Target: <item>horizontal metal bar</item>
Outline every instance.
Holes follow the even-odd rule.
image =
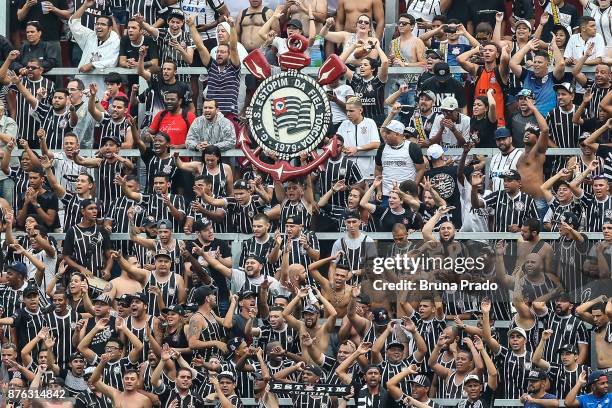
[[[549,148],[545,155],[574,156],[580,154],[580,148]],[[500,152],[498,149],[490,148],[475,148],[470,150],[470,154],[475,155],[480,155],[490,157]],[[201,152],[184,149],[172,149],[172,152],[178,152],[181,157],[201,157]],[[137,149],[123,149],[120,154],[124,157],[140,157],[142,153]],[[241,149],[231,149],[222,153],[223,157],[243,157],[244,155]],[[94,157],[98,152],[98,150],[92,149],[81,149],[79,154],[83,157]],[[445,153],[448,156],[460,156],[463,151],[461,148],[448,148]],[[355,156],[365,157],[376,155],[376,150],[360,152]],[[12,157],[21,157],[22,149],[14,149],[11,154]],[[62,150],[49,150],[53,152],[59,152]],[[40,153],[40,149],[35,149],[36,153]],[[427,149],[422,149],[424,155]]]
[[[458,240],[517,240],[521,235],[520,233],[504,232],[457,232],[455,238]],[[227,233],[218,233],[214,236],[219,239],[231,241],[242,241],[251,238],[253,234]],[[319,240],[335,240],[344,237],[345,234],[338,232],[314,232]],[[392,232],[371,232],[366,235],[375,240],[392,240]],[[556,240],[560,236],[558,232],[540,232],[540,238],[544,240]],[[174,233],[173,237],[178,239],[187,240],[193,240],[197,238],[195,234]],[[129,240],[131,236],[127,233],[111,233],[110,238],[114,240]],[[599,232],[584,232],[588,239],[597,240],[603,239],[603,233]],[[409,240],[422,240],[422,232],[414,232],[409,235]],[[49,233],[49,235],[59,240],[63,240],[66,233]],[[25,235],[21,231],[14,235]]]

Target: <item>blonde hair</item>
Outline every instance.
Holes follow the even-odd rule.
[[[346,104],[349,105],[349,104],[352,105],[362,108],[360,107],[363,107],[361,100],[358,96],[352,96],[346,100]]]

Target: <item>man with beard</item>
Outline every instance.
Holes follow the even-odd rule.
[[[82,215],[80,210],[81,204],[84,200],[93,201],[98,207],[98,211],[102,211],[103,204],[95,199],[95,184],[92,176],[88,174],[80,174],[77,178],[75,184],[75,193],[68,192],[57,180],[52,171],[53,163],[46,157],[42,157],[41,164],[45,170],[46,178],[51,188],[62,203],[64,207],[64,217],[63,228],[66,232],[73,226],[79,223],[82,219]]]
[[[45,172],[41,167],[37,166],[31,169],[28,173],[28,188],[25,193],[24,197],[18,200],[19,209],[16,215],[17,224],[21,226],[25,226],[26,219],[30,216],[37,216],[46,228],[53,230],[59,227],[60,223],[57,215],[58,209],[58,199],[53,193],[45,189]]]
[[[569,185],[573,192],[574,196],[578,198],[584,209],[586,224],[585,231],[602,231],[607,219],[612,218],[612,197],[610,197],[610,184],[611,180],[602,175],[593,177],[593,194],[586,194],[580,186],[584,179],[597,168],[598,162],[594,161],[588,165],[586,170],[576,176]]]
[[[223,353],[227,352],[227,345],[221,340],[224,336],[223,320],[212,311],[217,305],[215,290],[212,286],[201,286],[193,293],[193,300],[198,306],[197,310],[190,319],[188,337],[189,347],[196,353],[201,354],[206,362],[214,354]]]
[[[596,351],[596,368],[606,370],[612,367],[612,343],[610,340],[610,335],[612,315],[612,298],[608,299],[606,295],[603,295],[583,303],[576,308],[576,314],[584,321],[593,325],[593,333],[595,337],[594,348]]]
[[[358,392],[355,399],[358,407],[363,407],[370,408],[387,407],[389,403],[387,392],[382,383],[382,370],[378,365],[370,364],[365,367],[364,374],[365,384]],[[347,369],[352,366],[357,359],[367,354],[371,345],[368,343],[362,343],[354,353],[353,353],[344,361],[340,365],[336,370],[336,373],[343,383],[349,385],[353,383],[353,376],[346,373]]]
[[[546,392],[548,383],[548,378],[546,372],[538,368],[532,368],[528,375],[528,382],[527,393],[521,395],[520,400],[525,408],[536,408],[552,406],[558,406],[558,401],[555,395]],[[550,401],[554,399],[554,403]]]
[[[96,95],[98,89],[96,84],[92,83],[89,87],[88,111],[96,123],[96,127],[100,129],[100,141],[99,145],[94,142],[94,146],[98,147],[102,145],[102,139],[108,137],[112,137],[116,139],[120,142],[120,146],[124,148],[131,148],[133,144],[132,132],[129,121],[125,118],[128,111],[128,106],[129,100],[124,96],[120,95],[114,97],[108,109],[98,107]]]
[[[582,207],[579,202],[575,199],[568,181],[566,180],[571,176],[572,171],[564,167],[550,178],[541,186],[543,191],[544,197],[548,204],[549,208],[543,220],[545,230],[550,231],[559,231],[559,227],[561,223],[560,219],[565,212],[570,212],[576,215],[580,221],[582,217]],[[555,190],[555,195],[550,191]]]
[[[517,163],[517,169],[520,175],[522,182],[522,190],[535,200],[539,218],[542,219],[547,209],[546,203],[542,196],[541,186],[544,181],[544,173],[543,168],[549,143],[549,128],[543,116],[535,105],[534,99],[528,98],[525,101],[527,108],[533,112],[536,118],[537,126],[530,125],[526,126],[523,132],[523,142],[525,146],[524,153],[519,159]]]
[[[491,302],[486,300],[481,303],[481,310],[483,314],[483,341],[491,352],[494,357],[496,363],[496,367],[500,367],[499,377],[503,385],[503,389],[501,393],[502,398],[511,399],[518,399],[527,390],[527,376],[529,372],[527,366],[532,360],[532,353],[526,349],[526,344],[527,340],[525,330],[521,328],[514,328],[508,332],[508,348],[501,346],[498,341],[493,338],[491,334],[491,326],[489,318],[489,314],[491,309]]]
[[[576,384],[565,398],[565,407],[600,407],[604,408],[611,406],[612,393],[607,392],[609,388],[608,379],[605,371],[597,370],[590,374],[587,380],[587,374],[584,370],[580,375]],[[584,386],[591,391],[589,394],[578,395]]]
[[[178,274],[182,276],[184,273],[184,266],[182,258],[180,254],[182,247],[185,247],[184,241],[173,238],[172,223],[168,220],[162,219],[157,222],[157,235],[154,239],[150,238],[144,238],[139,236],[133,224],[130,230],[130,239],[137,245],[142,247],[147,251],[149,259],[153,259],[160,250],[165,250],[169,254],[171,262],[170,271]],[[133,221],[131,215],[127,216]]]
[[[140,47],[138,65],[138,74],[148,82],[148,87],[146,91],[139,95],[138,99],[140,103],[144,103],[146,107],[146,113],[144,121],[139,125],[143,128],[150,125],[154,117],[159,111],[163,110],[165,105],[164,98],[165,93],[170,90],[178,91],[183,97],[183,103],[187,110],[191,112],[195,111],[191,95],[191,89],[189,84],[178,79],[176,74],[177,66],[173,61],[163,61],[161,67],[161,75],[157,74],[153,74],[150,70],[145,69],[144,59],[147,51],[147,47]]]
[[[295,329],[288,325],[282,314],[284,308],[279,306],[271,306],[267,320],[262,327],[253,327],[253,319],[250,319],[245,326],[245,332],[248,337],[252,336],[259,338],[259,345],[266,351],[269,344],[273,344],[274,347],[279,346],[287,352],[298,354],[300,352],[299,333]]]
[[[290,264],[300,264],[307,268],[311,263],[319,260],[320,256],[320,251],[319,242],[315,234],[311,231],[305,231],[304,221],[299,214],[285,218],[285,234],[279,234],[282,240],[283,252],[288,255]],[[312,283],[309,276],[309,284]]]
[[[566,82],[552,86],[556,93],[556,97],[558,106],[552,109],[548,114],[546,119],[550,132],[550,147],[567,148],[574,148],[578,143],[578,138],[581,133],[581,126],[572,122],[573,114],[576,108],[574,104],[575,91],[574,87],[571,83]],[[556,172],[566,165],[566,157],[553,156],[552,171]]]
[[[208,381],[214,385],[214,393],[206,396],[206,402],[209,402],[217,400],[217,408],[243,408],[243,404],[236,392],[236,382],[235,377],[231,371],[223,371],[215,377],[211,377]]]
[[[234,127],[231,121],[224,116],[219,110],[216,99],[205,99],[203,102],[202,115],[194,120],[189,128],[185,143],[186,148],[191,150],[202,151],[208,146],[213,145],[218,147],[221,151],[225,151],[234,147],[236,143],[236,135]]]
[[[81,318],[80,314],[69,306],[66,292],[60,286],[60,290],[56,290],[52,297],[54,310],[48,314],[49,327],[53,336],[56,340],[52,350],[59,368],[65,370],[69,365],[71,369],[76,364],[80,369],[82,374],[83,365],[79,365],[79,362],[73,364],[72,356],[76,350],[76,342],[73,340],[78,340],[78,331],[74,329]],[[83,364],[82,356],[80,356]],[[80,390],[86,389],[84,387]]]
[[[138,387],[139,378],[138,375],[138,371],[134,369],[127,369],[123,375],[123,380],[124,390],[122,391],[112,386],[108,385],[100,379],[100,376],[95,374],[98,368],[95,369],[91,379],[97,391],[99,391],[112,401],[114,407],[146,408],[152,408],[152,403],[149,398],[139,392]],[[108,354],[105,354],[102,358],[103,363],[109,359]]]
[[[300,333],[300,339],[303,334],[308,333],[314,342],[314,348],[320,352],[324,353],[327,349],[330,339],[330,335],[334,330],[337,313],[334,307],[321,294],[317,288],[303,287],[298,290],[296,295],[291,301],[282,313],[288,324]],[[326,313],[326,321],[322,326],[318,322],[320,311],[316,305],[309,305],[304,307],[302,316],[303,322],[299,320],[292,315],[298,303],[303,304],[310,293],[313,293],[316,298],[323,306]]]
[[[162,334],[160,330],[160,321],[158,317],[151,315],[147,313],[148,309],[149,295],[143,291],[131,297],[131,315],[125,321],[127,328],[138,337],[143,344],[143,348],[139,357],[139,361],[146,361],[150,349],[154,350],[158,353],[161,349]],[[127,351],[130,352],[135,347],[129,342]],[[122,339],[125,343],[127,339],[123,337]]]
[[[465,257],[470,253],[464,243],[455,240],[456,229],[452,221],[443,221],[439,227],[439,241],[441,244],[440,249],[446,257],[454,258]],[[446,207],[439,207],[433,216],[427,222],[423,227],[422,232],[424,242],[438,242],[433,235],[434,228],[443,217],[446,214],[451,210]]]
[[[528,124],[536,125],[537,120],[533,110],[527,105],[527,99],[534,99],[534,92],[528,89],[523,89],[517,94],[518,104],[518,111],[513,114],[508,123],[508,127],[511,129],[513,138],[513,144],[518,147],[523,147],[524,143],[520,135],[524,135],[524,131]]]
[[[184,96],[179,89],[168,89],[163,96],[164,104],[164,109],[156,114],[148,130],[151,135],[155,135],[160,131],[170,136],[170,147],[177,149],[184,149],[187,133],[191,125],[196,118],[194,113],[189,111],[184,106]]]
[[[348,265],[342,264],[336,264],[333,275],[330,273],[330,281],[320,273],[319,269],[342,256],[342,252],[337,252],[335,256],[331,256],[313,263],[308,266],[308,272],[314,280],[320,287],[323,295],[329,302],[333,304],[337,312],[337,318],[343,318],[346,316],[348,307],[351,297],[352,286],[347,284],[349,269]]]
[[[65,88],[59,88],[55,89],[49,105],[44,101],[46,97],[46,90],[39,89],[35,97],[20,80],[15,74],[9,74],[8,78],[29,104],[33,114],[39,122],[47,137],[47,141],[49,149],[60,149],[63,145],[64,136],[71,131],[76,125],[78,121],[75,107],[69,104],[69,91]]]
[[[123,194],[129,199],[134,201],[145,208],[147,215],[151,215],[157,220],[163,220],[174,219],[174,226],[173,231],[177,233],[181,232],[182,228],[182,222],[185,217],[185,201],[182,195],[169,193],[170,187],[170,177],[166,172],[161,172],[153,175],[153,188],[152,193],[146,194],[142,194],[136,191],[129,190],[126,186],[126,178],[119,175],[115,175],[116,182],[121,185]]]
[[[277,262],[270,262],[271,254],[275,245],[274,237],[270,233],[270,220],[265,214],[259,213],[254,216],[252,221],[253,237],[242,241],[242,247],[239,264],[243,268],[246,266],[247,254],[256,254],[264,260],[263,272],[261,273],[265,276],[274,276]]]
[[[540,238],[541,225],[539,220],[534,218],[528,218],[523,221],[523,225],[520,228],[521,237],[518,241],[518,248],[516,268],[522,268],[522,262],[528,254],[537,254],[544,268],[544,271],[547,275],[553,273],[553,249],[551,245]]]
[[[544,348],[548,346],[548,342],[554,333],[552,329],[547,329],[542,332],[542,336],[538,345],[533,354],[533,365],[542,369],[551,376],[551,389],[555,391],[555,395],[563,396],[567,395],[575,385],[581,372],[585,371],[590,373],[590,368],[586,365],[578,363],[578,348],[573,344],[563,344],[554,351],[553,355],[558,355],[557,362],[549,362],[543,359]]]
[[[592,133],[584,142],[584,144],[596,152],[597,157],[601,157],[604,161],[603,166],[604,173],[608,180],[612,180],[612,143],[598,143],[597,141],[605,132],[609,132],[612,127],[612,118],[610,118],[599,128]]]
[[[104,277],[110,279],[113,262],[109,255],[110,247],[110,241],[108,232],[102,227],[97,225],[98,209],[98,205],[93,200],[85,199],[80,202],[81,221],[67,230],[63,248],[64,259],[71,270],[80,272],[86,276],[91,276]]]
[[[434,122],[440,113],[433,111],[436,96],[432,91],[424,90],[419,93],[418,109],[414,111],[413,115],[409,118],[408,127],[414,129],[417,133],[417,139],[411,138],[412,141],[424,145],[426,141],[430,139],[431,131]],[[397,106],[394,103],[394,108]],[[404,120],[401,121],[406,124]]]
[[[31,107],[23,93],[17,91],[16,86],[12,85],[10,80],[7,74],[10,66],[20,55],[20,51],[12,50],[0,68],[0,82],[5,85],[10,84],[9,90],[16,93],[16,105],[14,114],[16,122],[18,126],[20,136],[27,140],[29,145],[32,149],[36,149],[40,147],[36,134],[40,126],[40,122],[30,114]],[[44,103],[49,105],[51,97],[54,93],[55,85],[50,79],[42,77],[43,71],[42,62],[36,59],[27,62],[26,66],[27,74],[20,79],[31,95],[38,95],[40,89],[45,89],[45,94]]]
[[[580,154],[569,158],[567,164],[567,168],[571,170],[573,169],[573,175],[583,172],[592,161],[597,161],[598,165],[593,174],[586,178],[583,184],[583,189],[586,193],[593,194],[593,190],[592,187],[593,181],[592,177],[598,175],[603,174],[604,170],[604,162],[603,157],[599,157],[595,155],[595,150],[594,150],[583,142],[591,135],[589,132],[584,132],[578,137],[578,142],[580,149]]]
[[[63,369],[60,373],[58,377],[63,378],[65,382],[65,388],[69,397],[75,397],[80,393],[85,391],[89,388],[85,376],[85,371],[86,363],[84,357],[79,353],[74,353],[69,356],[68,363],[68,368]]]
[[[282,370],[273,375],[274,380],[289,383],[304,383],[308,385],[314,386],[319,383],[324,378],[324,374],[321,368],[317,366],[308,365],[303,362],[299,363]],[[296,394],[290,394],[293,401],[293,405],[297,408],[319,407],[330,406],[331,401],[331,397],[326,394],[321,395],[313,394]],[[288,379],[289,376],[297,379]]]
[[[153,392],[158,396],[162,408],[168,408],[174,406],[187,406],[191,408],[204,408],[204,402],[201,398],[193,393],[191,389],[193,384],[194,370],[189,367],[179,367],[176,372],[176,376],[173,381],[175,385],[174,388],[162,381],[162,373],[166,372],[165,368],[168,363],[176,364],[172,360],[173,352],[168,348],[161,352],[161,360],[157,365],[151,374],[151,383],[154,387]]]

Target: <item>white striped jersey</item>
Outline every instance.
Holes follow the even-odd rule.
[[[333,160],[330,158],[327,162],[324,171],[319,172],[319,192],[322,197],[326,192],[332,188],[336,181],[344,178],[346,186],[351,186],[362,181],[363,177],[359,168],[355,161],[343,155],[339,160]],[[329,201],[332,206],[346,207],[348,198],[348,190],[333,193]]]
[[[72,339],[73,332],[80,317],[78,312],[72,309],[68,305],[68,310],[64,316],[60,316],[54,311],[48,314],[49,327],[56,340],[53,351],[56,362],[61,369],[68,369],[69,356],[76,351],[76,344],[73,344]]]
[[[532,352],[526,351],[522,354],[517,354],[505,347],[501,346],[499,351],[494,357],[494,361],[498,369],[499,377],[502,383],[501,391],[502,398],[509,399],[519,399],[522,394],[526,392],[527,388],[527,377],[531,368]]]
[[[578,138],[581,133],[581,126],[573,123],[573,116],[576,106],[572,105],[570,111],[565,111],[558,107],[555,108],[548,113],[546,120],[550,130],[550,140],[560,148],[574,148],[578,146]],[[559,171],[565,165],[567,157],[561,156],[554,156],[553,161],[553,174]]]
[[[125,142],[126,138],[126,132],[130,129],[130,125],[128,121],[124,118],[117,122],[113,120],[110,114],[104,110],[103,117],[100,122],[96,123],[95,127],[100,130],[100,140],[105,137],[112,137],[119,141],[121,145]],[[95,143],[94,148],[100,148],[100,143],[99,141]]]
[[[39,148],[39,140],[36,134],[37,130],[41,127],[39,122],[35,117],[31,115],[31,107],[27,100],[18,91],[15,85],[10,85],[9,90],[16,93],[16,111],[15,120],[17,123],[19,131],[19,136],[27,140],[29,144],[30,148]],[[29,90],[32,95],[36,95],[39,89],[44,88],[47,90],[47,97],[41,102],[49,104],[54,93],[55,86],[52,80],[44,77],[37,81],[32,81],[24,76],[21,81],[25,87]]]
[[[597,33],[601,34],[604,40],[604,44],[608,47],[612,46],[612,7],[609,6],[603,10],[595,3],[588,2],[584,7],[585,10],[585,14],[587,14],[594,18],[596,23]]]
[[[591,94],[592,96],[587,108],[587,117],[592,118],[597,117],[597,113],[601,102],[608,93],[612,87],[604,88],[600,88],[597,84],[593,84],[590,89],[591,89]],[[608,8],[608,19],[611,19],[610,12],[612,8]],[[608,46],[612,46],[612,37],[609,42]]]
[[[575,370],[569,370],[560,363],[550,363],[548,374],[552,384],[552,391],[555,390],[554,394],[558,396],[566,396],[576,384],[579,376],[582,371],[586,372],[588,376],[591,372],[591,368],[582,364],[578,364]]]
[[[147,216],[151,216],[156,220],[168,219],[173,221],[173,231],[177,233],[182,232],[182,223],[175,219],[170,212],[169,208],[164,202],[161,195],[157,194],[142,194],[140,202],[138,204],[145,208]],[[185,204],[183,195],[173,194],[168,194],[169,199],[173,206],[181,213],[185,214]]]
[[[297,216],[301,217],[303,224],[303,230],[310,230],[312,215],[309,211],[303,199],[296,202],[292,202],[288,200],[283,201],[280,205],[280,211],[281,211],[279,224],[279,228],[281,232],[285,233],[285,224],[287,219],[291,217]]]
[[[599,161],[598,166],[595,171],[590,173],[586,180],[592,180],[593,177],[599,175],[604,174],[605,167],[605,163],[603,158],[597,156],[593,159]],[[579,166],[579,167],[576,173],[579,174],[585,171],[588,166],[581,154],[580,156],[576,156],[576,162]],[[585,182],[582,184],[582,188],[585,193],[593,194],[592,184]],[[609,180],[612,181],[612,167],[610,167],[610,171],[608,177]],[[612,161],[612,155],[611,158]]]
[[[446,320],[439,320],[435,317],[429,320],[423,320],[418,312],[414,312],[410,318],[414,323],[418,331],[423,338],[427,346],[427,351],[422,366],[421,373],[425,373],[431,371],[427,363],[436,344],[442,332],[446,327]]]
[[[585,210],[586,227],[585,231],[597,232],[603,230],[603,220],[612,218],[612,199],[609,194],[603,201],[598,200],[594,195],[583,193],[579,199]]]
[[[521,191],[512,197],[504,191],[500,190],[492,193],[483,198],[486,208],[492,209],[494,218],[492,231],[495,232],[507,231],[509,226],[515,224],[521,226],[524,220],[530,218],[538,219],[537,213],[534,200],[527,194]]]
[[[562,217],[565,212],[571,212],[575,214],[580,221],[582,218],[583,208],[579,201],[572,198],[572,200],[568,203],[562,204],[555,196],[552,201],[548,202],[549,208],[543,219],[543,224],[550,223],[551,225],[551,231],[559,231],[559,226],[562,220]]]
[[[561,281],[566,292],[572,296],[572,301],[579,303],[585,301],[583,298],[583,292],[592,278],[583,272],[583,266],[588,254],[589,244],[587,237],[582,233],[583,238],[582,242],[571,239],[564,236],[561,236],[552,243],[554,252],[553,258],[556,262],[553,269]]]
[[[194,17],[196,25],[210,24],[218,19],[218,11],[225,5],[223,0],[180,0],[180,7],[186,16],[191,15]],[[206,31],[200,33],[203,40],[212,39],[216,39],[216,28],[213,27]]]
[[[171,40],[178,42],[183,49],[191,48],[195,48],[194,44],[189,31],[182,28],[178,34],[172,34],[169,28],[158,28],[159,33],[156,39],[159,47],[160,63],[161,64],[169,59],[176,63],[178,67],[185,67],[190,65],[183,59],[183,55],[178,52],[170,43]]]
[[[104,158],[96,170],[96,181],[97,197],[102,206],[102,210],[101,214],[108,214],[110,204],[122,196],[120,186],[114,182],[116,175],[122,175],[125,169],[123,162],[117,160],[112,164],[108,159]]]
[[[129,0],[126,5],[128,14],[128,19],[133,17],[134,15],[139,14],[143,16],[144,21],[151,25],[153,25],[168,9],[162,5],[159,0]]]
[[[406,13],[410,14],[416,19],[422,18],[427,21],[432,21],[434,16],[442,14],[440,4],[440,0],[406,0],[407,5],[406,8]],[[417,36],[422,34],[428,30],[424,29],[418,29],[415,25],[413,34]]]
[[[598,149],[596,153],[597,157],[604,159],[603,160],[603,171],[605,175],[609,182],[612,182],[612,146],[601,144],[599,144]]]
[[[266,204],[258,194],[253,194],[247,204],[245,205],[240,204],[234,197],[228,197],[224,199],[226,204],[225,209],[230,220],[230,225],[234,231],[234,232],[252,234],[252,221],[254,216],[259,213],[263,213]]]
[[[39,102],[33,112],[33,115],[38,118],[41,126],[46,131],[46,137],[47,147],[52,150],[58,149],[62,149],[64,136],[67,132],[72,132],[72,128],[70,124],[70,112],[68,108],[64,108],[63,112],[58,112],[50,105],[45,103]]]
[[[265,241],[261,242],[255,237],[252,237],[246,240],[242,241],[242,248],[240,256],[239,266],[244,268],[246,260],[246,256],[250,254],[255,254],[267,260],[267,255],[271,252],[275,245],[274,237],[269,233]],[[267,276],[275,276],[276,268],[281,264],[278,261],[273,264],[267,261],[263,266],[262,275]]]
[[[583,322],[579,318],[572,314],[562,316],[549,310],[548,314],[540,319],[543,323],[544,329],[549,329],[553,331],[551,338],[546,343],[544,349],[543,359],[550,363],[561,363],[560,354],[558,351],[562,345],[569,344],[578,346],[578,344],[588,344],[590,341],[590,335],[588,334]]]
[[[523,149],[514,148],[510,153],[504,154],[501,152],[495,154],[491,159],[491,163],[489,169],[489,175],[491,182],[491,191],[498,191],[504,189],[504,180],[502,177],[505,172],[509,170],[516,170],[516,165],[524,152]]]
[[[151,194],[154,192],[153,183],[155,175],[159,173],[163,173],[167,175],[172,179],[177,171],[177,167],[173,156],[169,154],[167,157],[163,158],[153,152],[152,147],[147,147],[144,154],[141,156],[146,165],[147,171],[147,176],[145,192],[147,194]]]
[[[299,333],[286,323],[282,330],[274,330],[268,323],[260,328],[261,332],[259,339],[259,344],[264,350],[267,343],[278,341],[283,349],[289,352],[297,354],[300,353],[301,348],[300,347]]]
[[[178,292],[177,273],[170,272],[169,276],[162,282],[155,271],[151,271],[149,278],[143,290],[145,293],[149,293],[148,315],[159,316],[161,312],[157,298],[157,294],[153,292],[149,292],[149,288],[156,286],[159,287],[164,303],[167,307],[171,305],[178,305]]]
[[[25,172],[21,166],[17,167],[10,167],[9,172],[7,176],[14,182],[13,191],[12,208],[17,209],[19,200],[23,198],[26,191],[29,185],[28,173]]]
[[[211,173],[208,168],[204,164],[202,171],[202,175],[207,175],[211,176],[212,180],[212,192],[214,197],[227,197],[227,176],[223,164],[219,164],[215,170],[215,173]]]
[[[219,222],[213,221],[213,231],[216,233],[223,233],[228,232],[228,226],[229,218],[226,213],[223,220]],[[192,219],[196,222],[209,217],[207,217],[202,213],[195,210],[190,204],[187,210],[187,217]],[[200,197],[196,196],[194,201],[198,203],[203,206],[205,210],[213,212],[221,210],[225,213],[225,209],[215,207],[207,203]],[[217,198],[215,195],[213,198]]]

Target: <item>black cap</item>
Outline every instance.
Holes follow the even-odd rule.
[[[162,313],[166,314],[170,312],[176,313],[182,316],[185,314],[185,310],[179,305],[171,305],[161,310]]]
[[[230,371],[223,371],[217,375],[217,379],[220,380],[223,378],[225,378],[229,379],[233,382],[235,382],[235,378],[233,373]]]
[[[85,360],[84,356],[80,353],[77,352],[70,355],[68,361],[71,362],[74,360],[79,359]]]
[[[250,297],[257,297],[257,296],[256,292],[246,289],[242,289],[238,294],[238,298],[239,300],[243,300]]]
[[[194,303],[188,303],[184,305],[183,306],[183,311],[186,315],[187,312],[191,312],[192,313],[196,312],[198,308],[198,304]]]
[[[124,294],[118,298],[116,298],[116,302],[119,304],[128,305],[130,304],[132,300],[132,296],[129,294]]]
[[[242,179],[235,181],[233,187],[235,189],[241,189],[245,190],[249,189],[249,185],[248,182]]]
[[[24,290],[23,292],[23,296],[26,297],[32,294],[39,294],[39,292],[38,287],[34,285],[28,284]]]
[[[521,177],[518,171],[517,170],[509,169],[511,170],[507,170],[502,174],[502,178],[505,179],[520,181],[521,179]]]
[[[143,222],[143,226],[146,227],[155,227],[157,226],[157,222],[153,216],[146,216]]]
[[[433,72],[437,79],[443,81],[448,80],[451,76],[450,68],[447,62],[439,62],[435,64],[433,68]]]
[[[49,380],[48,384],[50,385],[54,385],[65,386],[65,382],[63,378],[55,376],[53,378]]]
[[[193,301],[199,305],[203,304],[204,302],[205,297],[215,293],[217,291],[214,287],[206,285],[202,285],[204,286],[201,286],[195,290],[192,297]]]
[[[244,341],[244,338],[240,337],[235,337],[231,339],[230,339],[227,344],[228,352],[226,356],[228,358],[234,355],[234,354],[240,346]]]
[[[527,379],[529,380],[536,381],[544,380],[548,377],[547,376],[546,372],[541,369],[537,368],[533,368],[529,371]]]
[[[156,254],[155,253],[154,258],[160,257],[161,256],[169,258],[167,259],[172,259],[172,258],[170,253],[171,252],[164,248],[160,248]]]
[[[316,306],[312,305],[308,305],[303,309],[303,313],[315,314],[318,315],[320,311],[319,310]]]
[[[22,262],[15,262],[6,267],[7,271],[10,270],[14,271],[18,274],[22,275],[23,279],[27,277],[27,266]]]
[[[285,222],[285,224],[289,224],[302,225],[303,223],[301,216],[297,215],[293,215],[293,216],[288,217]]]
[[[183,11],[177,8],[171,8],[170,12],[168,16],[168,20],[170,20],[172,18],[178,18],[184,21],[185,19],[185,15]]]
[[[203,218],[193,223],[192,228],[193,231],[198,232],[209,227],[211,224],[212,226],[212,222],[209,218]]]
[[[167,229],[171,230],[173,229],[173,225],[171,221],[167,219],[162,219],[157,222],[157,228],[160,229]]]
[[[112,136],[105,136],[101,138],[100,145],[104,145],[106,141],[110,140],[110,141],[114,142],[118,147],[119,145],[120,147],[121,143],[116,137]]]
[[[148,305],[149,301],[149,298],[147,294],[143,292],[141,292],[136,294],[131,297],[131,301],[136,300],[138,300]]]
[[[255,260],[256,261],[262,265],[265,265],[266,263],[265,259],[262,257],[254,253],[249,253],[246,258],[246,260],[251,259]]]
[[[590,137],[591,133],[586,131],[584,132],[582,132],[578,138],[578,140],[579,142],[585,140],[589,137]]]
[[[409,383],[414,383],[420,386],[425,387],[429,387],[431,386],[431,382],[427,376],[423,375],[416,375],[408,380]]]
[[[426,57],[431,55],[437,58],[438,59],[442,59],[441,55],[439,51],[435,49],[428,49],[425,51],[425,55]]]
[[[93,302],[94,304],[98,302],[104,303],[108,305],[111,305],[112,301],[110,297],[109,296],[104,294],[100,294]]]
[[[320,377],[324,376],[323,375],[323,372],[321,368],[319,366],[313,365],[308,365],[304,367],[304,371],[308,371],[312,372],[315,376]]]
[[[567,352],[574,354],[578,354],[578,349],[576,345],[574,344],[564,344],[558,349],[558,353],[562,353]]]
[[[560,218],[560,221],[569,224],[573,229],[577,230],[580,226],[580,220],[578,216],[571,212],[567,211],[565,212],[564,212]]]
[[[396,340],[388,343],[386,347],[386,350],[388,350],[392,348],[399,348],[403,350],[404,349],[404,345],[400,342]]]
[[[303,30],[303,26],[300,20],[296,19],[292,19],[287,23],[287,27],[292,26],[300,30]]]
[[[373,320],[374,324],[382,326],[383,325],[387,325],[390,321],[389,315],[387,311],[383,308],[377,308],[372,311],[374,317]]]

